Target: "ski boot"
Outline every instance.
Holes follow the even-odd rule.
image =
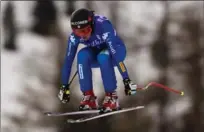
[[[114,111],[119,110],[121,109],[119,105],[118,95],[117,97],[116,92],[112,93],[106,93],[102,106],[100,109],[100,114],[101,114]]]
[[[88,91],[83,93],[84,97],[82,99],[80,103],[79,110],[80,111],[89,110],[93,110],[98,109],[98,103],[97,98],[94,94],[93,91]]]

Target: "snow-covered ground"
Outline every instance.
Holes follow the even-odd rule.
[[[14,112],[15,110],[16,114],[19,114],[19,112],[23,112],[21,108],[20,106],[19,108],[19,104],[15,103],[15,98],[16,94],[18,94],[23,91],[21,87],[22,80],[19,77],[18,67],[20,64],[20,59],[22,58],[18,57],[21,55],[18,53],[12,53],[2,50],[1,53],[1,113],[2,111],[1,115],[4,120],[5,117],[4,117],[7,113]],[[5,123],[3,119],[2,121],[2,128],[6,122]]]

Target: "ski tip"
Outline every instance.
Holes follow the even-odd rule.
[[[51,115],[51,112],[44,112],[44,115],[49,116]]]
[[[77,123],[77,120],[71,119],[67,119],[67,123]]]
[[[145,108],[145,106],[139,106],[136,108],[140,109]]]

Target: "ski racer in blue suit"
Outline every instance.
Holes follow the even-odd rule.
[[[73,61],[75,57],[79,44],[84,44],[86,47],[80,50],[77,55],[77,68],[79,79],[80,89],[83,94],[83,98],[80,103],[79,110],[86,110],[102,108],[105,111],[111,111],[116,110],[120,108],[118,98],[116,91],[117,87],[117,82],[115,73],[114,68],[116,66],[120,73],[122,77],[125,88],[125,94],[130,95],[135,94],[137,86],[130,80],[127,69],[124,63],[124,60],[126,56],[126,48],[123,41],[121,40],[113,26],[110,21],[104,16],[95,14],[94,12],[86,9],[79,9],[72,13],[71,20],[71,24],[72,32],[68,40],[68,44],[65,57],[61,76],[62,80],[60,90],[58,96],[63,103],[69,102],[70,98],[70,89],[68,84],[72,67]],[[100,68],[101,73],[101,77],[103,82],[105,93],[105,97],[101,108],[98,104],[97,99],[93,91],[92,74],[92,68]]]

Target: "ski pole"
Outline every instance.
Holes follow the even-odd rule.
[[[176,90],[172,88],[170,88],[166,86],[159,83],[154,82],[150,82],[150,83],[145,86],[146,87],[140,87],[136,89],[141,90],[146,90],[151,87],[154,86],[155,87],[162,88],[166,90],[174,93],[179,94],[182,96],[184,96],[184,92],[182,91]]]
[[[70,81],[68,85],[69,87],[71,85],[78,72],[76,71],[74,75]]]

